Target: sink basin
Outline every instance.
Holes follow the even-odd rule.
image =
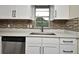
[[[32,35],[57,35],[54,33],[29,33]]]

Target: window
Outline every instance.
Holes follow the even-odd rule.
[[[43,22],[44,26],[42,27],[48,27],[49,19],[49,7],[51,6],[47,5],[36,5],[35,8],[36,14],[35,12],[36,19],[38,17],[42,17],[44,19]],[[39,27],[41,26],[39,26],[41,23],[42,22],[38,20],[37,22],[36,20],[36,26]]]

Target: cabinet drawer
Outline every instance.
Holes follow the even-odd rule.
[[[26,37],[26,42],[29,43],[41,43],[41,38],[37,37]]]
[[[77,43],[76,39],[64,38],[60,38],[60,44],[76,44]]]
[[[60,45],[60,54],[76,54],[77,52],[77,47],[73,45]]]
[[[43,43],[50,44],[59,44],[59,39],[57,38],[43,38]]]

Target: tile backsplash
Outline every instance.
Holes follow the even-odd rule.
[[[50,22],[50,27],[54,29],[64,29],[65,27],[65,23],[66,25],[67,20],[53,20],[55,21]]]
[[[8,19],[3,19],[1,20],[0,18],[0,28],[32,28],[32,20],[27,20],[29,19],[23,20],[24,19],[20,20],[16,20],[10,19],[12,20]]]
[[[64,29],[74,31],[79,32],[79,18],[75,18],[70,20],[63,19],[65,20],[55,20],[50,22],[50,27],[54,29]],[[34,28],[33,23],[33,21],[28,19],[25,20],[21,19],[23,20],[19,19],[21,20],[17,19],[19,20],[15,19],[14,20],[12,19],[0,19],[0,28]]]
[[[70,30],[79,32],[79,27],[78,29],[79,25],[79,20],[77,19],[71,19],[73,20],[68,20],[70,21],[66,22],[65,27],[66,30]]]
[[[79,18],[73,18],[75,19],[65,20],[55,20],[51,22],[50,23],[51,27],[55,29],[64,29],[74,31],[79,32]]]

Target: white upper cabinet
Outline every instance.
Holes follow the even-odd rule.
[[[3,5],[5,6],[0,6],[0,19],[32,19],[32,6],[30,5]]]
[[[36,16],[34,16],[35,12],[34,13],[35,10],[32,5],[1,5],[0,8],[0,19],[32,19]],[[70,19],[79,17],[79,6],[77,5],[52,5],[50,8],[50,20],[57,19]]]
[[[70,18],[75,18],[79,17],[79,5],[70,5]]]
[[[79,17],[79,5],[55,5],[54,8],[54,19],[70,19]]]
[[[10,10],[9,6],[3,5],[5,6],[0,6],[0,19],[3,19],[10,18]]]
[[[24,6],[26,5],[18,5],[20,6],[16,6],[16,18],[23,19],[32,19],[32,7],[29,5]]]
[[[54,19],[69,19],[69,5],[55,5],[54,8]]]
[[[40,54],[41,52],[41,47],[37,46],[31,46],[27,48],[26,53],[29,54]]]

